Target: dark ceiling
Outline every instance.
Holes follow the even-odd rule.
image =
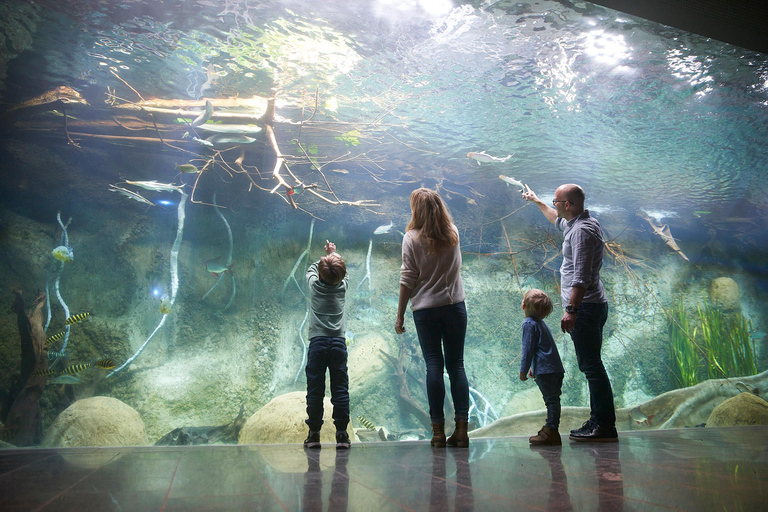
[[[593,3],[711,38],[748,49],[768,54],[768,0],[591,0]]]

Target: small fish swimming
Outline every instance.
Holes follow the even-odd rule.
[[[245,135],[231,134],[216,134],[208,137],[205,141],[212,145],[219,144],[249,144],[257,141],[257,139]]]
[[[125,183],[143,188],[148,190],[157,191],[176,191],[181,192],[183,187],[178,185],[160,183],[155,180],[147,181],[132,181],[126,180]]]
[[[341,174],[349,174],[349,171],[345,169],[331,169],[330,172],[333,172]]]
[[[218,277],[218,275],[224,273],[228,272],[231,274],[234,263],[228,266],[224,266],[223,264],[216,262],[206,262],[202,265],[207,271],[213,274]]]
[[[59,246],[52,250],[52,256],[56,259],[66,264],[71,264],[74,258],[73,249],[69,247],[63,246]]]
[[[75,364],[67,366],[61,373],[63,375],[73,375],[81,372],[93,366],[89,363],[78,363],[80,364]]]
[[[166,315],[170,313],[172,309],[172,305],[170,299],[170,297],[166,294],[165,294],[161,297],[160,304],[160,310],[163,315]]]
[[[43,376],[52,375],[56,374],[56,371],[51,369],[47,369],[49,370],[38,370],[32,373],[33,376]]]
[[[155,206],[155,203],[145,198],[139,194],[121,187],[118,187],[114,185],[110,185],[110,190],[114,192],[118,192],[123,195],[129,198],[137,201],[151,206]]]
[[[212,118],[213,113],[213,109],[212,105],[208,99],[205,103],[205,108],[203,112],[196,118],[192,121],[191,126],[196,127],[202,125]]]
[[[392,221],[387,225],[383,225],[378,227],[374,230],[374,234],[377,235],[389,233],[393,227],[393,225]]]
[[[361,423],[364,427],[370,430],[375,430],[375,425],[371,422],[365,418],[360,415],[357,415],[357,417]]]
[[[113,360],[109,358],[103,358],[105,359],[100,359],[91,364],[93,365],[91,366],[95,366],[106,370],[114,368],[116,366]]]
[[[64,384],[75,385],[82,384],[85,382],[80,378],[73,376],[75,375],[62,374],[48,381],[49,384]]]
[[[195,165],[191,164],[177,164],[176,163],[175,168],[178,172],[190,174],[198,173],[201,171]]]
[[[521,191],[525,191],[525,185],[521,182],[511,177],[506,176],[504,175],[500,175],[499,178],[503,181],[507,183],[508,185],[512,185],[520,187]]]
[[[206,124],[208,125],[199,126],[198,129],[203,131],[221,134],[242,135],[253,135],[262,131],[262,128],[256,125],[232,124]]]
[[[70,325],[81,322],[90,316],[91,312],[85,312],[79,314],[73,315],[66,319],[65,321],[65,325]]]
[[[490,163],[491,162],[496,162],[503,163],[514,155],[514,153],[507,156],[503,158],[498,157],[494,157],[482,151],[483,152],[469,152],[466,157],[476,160],[480,166],[480,162]]]
[[[63,338],[66,333],[66,331],[62,331],[52,336],[48,337],[45,343],[45,346],[48,346],[57,341]]]
[[[191,139],[201,145],[208,147],[212,147],[214,146],[213,142],[207,141],[209,140],[204,140],[197,137],[194,137]]]
[[[655,415],[648,416],[644,413],[642,411],[639,406],[630,410],[630,415],[633,420],[639,425],[652,426],[652,420]]]
[[[69,352],[60,352],[54,351],[48,350],[50,351],[47,351],[49,360],[61,358],[63,357],[67,357],[69,354]]]

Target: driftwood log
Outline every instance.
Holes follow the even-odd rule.
[[[16,290],[13,310],[16,312],[21,344],[21,362],[17,388],[10,393],[8,401],[9,406],[7,415],[4,420],[3,440],[16,446],[28,446],[38,444],[42,439],[42,425],[39,400],[45,387],[47,376],[35,376],[34,372],[47,369],[48,360],[44,350],[46,338],[43,326],[43,316],[42,309],[46,297],[43,292],[36,298],[29,312],[25,310],[24,302],[21,291]]]

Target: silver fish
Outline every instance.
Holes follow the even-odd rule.
[[[191,139],[201,145],[208,147],[213,147],[214,144],[210,141],[201,139],[197,137],[194,137]]]
[[[503,181],[505,181],[508,185],[512,185],[520,187],[521,191],[525,191],[525,187],[523,183],[511,177],[506,176],[504,175],[500,175],[499,178]]]
[[[192,121],[191,126],[196,127],[202,125],[208,121],[212,117],[213,113],[213,108],[209,100],[206,100],[205,105],[205,109],[203,113],[199,115],[196,119]]]
[[[388,225],[383,225],[378,227],[374,230],[374,234],[376,235],[385,234],[390,232],[393,226],[392,220]]]
[[[247,135],[256,134],[262,131],[261,127],[254,125],[230,124],[207,124],[198,127],[198,130],[222,134],[228,134]]]
[[[155,180],[149,181],[132,181],[126,180],[125,182],[128,184],[140,187],[148,190],[159,191],[175,191],[182,192],[182,186],[176,186],[178,185],[160,183]]]
[[[142,203],[147,204],[151,206],[155,206],[155,204],[137,193],[126,189],[121,187],[118,187],[114,185],[110,185],[110,191],[117,192],[127,197]]]
[[[498,162],[503,163],[514,155],[514,153],[502,158],[489,155],[483,151],[480,152],[469,152],[467,155],[468,158],[474,159],[477,161],[479,166],[481,161],[487,163],[494,162]]]
[[[73,375],[63,374],[48,381],[49,384],[67,384],[74,385],[83,384],[84,382],[83,380]]]
[[[257,139],[243,135],[231,134],[222,133],[208,137],[205,141],[211,144],[247,144],[255,142]]]

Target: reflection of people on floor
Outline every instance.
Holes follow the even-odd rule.
[[[301,510],[305,512],[323,511],[322,496],[322,486],[323,472],[319,462],[319,455],[316,451],[312,452],[306,451],[308,468],[305,474],[304,488],[301,503]],[[347,465],[349,454],[347,450],[336,450],[335,468],[333,468],[333,475],[330,494],[328,498],[328,510],[346,512],[348,505],[348,495],[349,479],[347,471]]]
[[[456,464],[454,505],[453,510],[471,512],[474,508],[474,497],[468,458],[469,450],[465,449],[450,450]],[[445,452],[433,451],[432,477],[430,493],[430,511],[439,512],[450,510],[447,488],[448,483],[454,483],[452,478],[448,480],[446,470],[446,459]]]
[[[568,490],[568,485],[567,476],[561,458],[563,448],[557,447],[531,445],[531,450],[542,456],[547,462],[550,468],[551,476],[551,481],[548,504],[546,510],[553,512],[573,512],[573,508]]]
[[[619,454],[620,445],[600,446],[572,443],[571,447],[575,452],[582,451],[594,458],[595,464],[595,475],[597,479],[599,497],[597,512],[622,511],[624,506],[624,496],[623,479]]]

